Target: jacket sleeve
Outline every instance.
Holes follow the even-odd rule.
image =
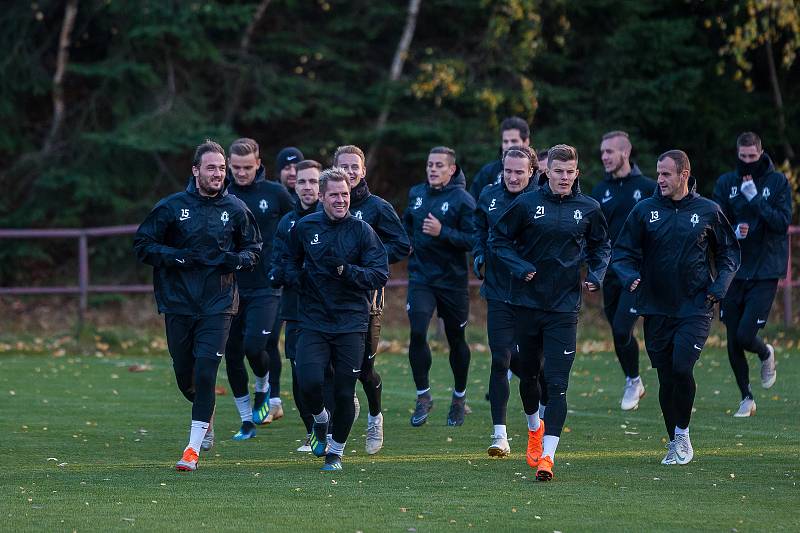
[[[409,194],[409,201],[403,213],[402,221],[406,234],[409,239],[409,243],[413,250],[413,238],[414,234],[413,223],[413,216],[411,213],[411,205],[410,192]]]
[[[274,275],[274,280],[279,284],[283,284],[284,274],[284,265],[287,260],[288,250],[288,231],[289,221],[284,216],[279,223],[273,240],[272,253],[270,263],[272,267],[270,275]]]
[[[719,205],[725,215],[729,220],[733,220],[733,215],[730,204],[728,193],[726,190],[725,181],[725,174],[717,180],[712,196],[712,200]]]
[[[406,258],[410,252],[410,243],[408,235],[404,227],[394,209],[389,203],[382,204],[378,223],[374,229],[385,247],[388,258],[390,264],[398,262]]]
[[[359,265],[349,264],[345,276],[348,283],[359,289],[374,290],[383,287],[388,279],[388,262],[386,249],[377,235],[368,225],[364,224],[362,234],[360,238],[360,249]]]
[[[792,204],[791,191],[787,180],[785,178],[778,191],[773,191],[769,198],[765,199],[762,194],[758,194],[750,203],[750,207],[758,212],[758,216],[763,220],[770,231],[780,234],[786,234],[791,221],[792,211]]]
[[[172,265],[180,249],[164,245],[165,236],[172,218],[170,209],[165,202],[160,202],[153,209],[139,227],[134,238],[134,250],[139,261],[154,267]]]
[[[586,263],[587,261],[588,269],[586,280],[599,286],[602,285],[609,263],[611,254],[611,248],[607,222],[599,206],[593,213],[585,235],[587,246]]]
[[[527,223],[527,210],[524,204],[517,197],[489,232],[488,246],[492,251],[509,269],[518,279],[523,279],[530,273],[535,273],[537,270],[535,266],[519,257],[514,247],[514,242],[523,231]]]
[[[285,189],[281,188],[282,189],[279,194],[279,201],[280,215],[282,216],[294,209],[294,202],[290,194]]]
[[[623,286],[627,291],[636,279],[641,279],[640,271],[643,255],[643,236],[644,228],[639,216],[639,209],[634,208],[627,218],[615,242],[612,252],[612,261],[611,266],[621,281]]]
[[[235,248],[234,252],[238,257],[238,265],[237,269],[250,270],[259,263],[261,256],[261,251],[263,243],[259,227],[253,214],[248,208],[244,207],[244,211],[239,225],[237,226],[235,238]]]
[[[281,256],[283,271],[283,281],[286,286],[299,286],[305,257],[305,250],[299,234],[300,233],[297,223],[294,228],[287,233],[288,245]]]
[[[740,247],[734,232],[721,209],[717,214],[716,219],[713,224],[713,235],[714,261],[718,276],[709,288],[709,293],[720,300],[724,297],[740,266],[741,261],[740,252]]]
[[[482,256],[486,257],[487,243],[489,235],[489,222],[486,214],[482,208],[479,201],[477,206],[473,213],[474,222],[473,222],[476,228],[476,235],[475,244],[472,251],[473,257]]]
[[[476,234],[473,215],[475,208],[475,202],[473,198],[465,194],[459,205],[458,227],[442,226],[439,238],[447,242],[458,249],[470,252],[475,244]]]

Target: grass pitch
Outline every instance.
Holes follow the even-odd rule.
[[[756,359],[750,359],[758,412],[752,419],[732,419],[739,399],[723,347],[706,350],[696,369],[698,392],[691,427],[696,459],[687,466],[661,466],[665,430],[658,410],[656,374],[652,369],[642,372],[648,393],[635,413],[618,410],[623,378],[612,352],[579,353],[574,365],[568,401],[570,410],[556,458],[554,482],[538,484],[525,462],[526,428],[514,378],[508,420],[513,455],[505,459],[491,459],[485,454],[492,428],[486,394],[490,361],[489,352],[473,350],[468,401],[473,411],[462,428],[445,426],[452,380],[446,356],[436,349],[431,377],[435,407],[427,425],[412,429],[408,421],[415,393],[404,353],[381,353],[377,365],[384,381],[385,448],[376,456],[365,455],[366,402],[361,390],[362,412],[347,445],[343,472],[319,473],[322,460],[295,451],[305,432],[293,406],[287,365],[282,378],[286,417],[258,430],[258,438],[240,443],[229,440],[240,424],[230,392],[217,398],[216,447],[202,455],[198,472],[178,474],[173,467],[187,441],[190,407],[176,389],[168,355],[130,350],[124,355],[23,355],[12,346],[0,358],[0,513],[5,531],[155,530],[198,531],[234,530],[299,531],[537,531],[800,530],[798,474],[800,467],[800,424],[797,386],[800,376],[800,361],[790,348],[778,352],[778,382],[769,392],[759,388]],[[145,365],[145,371],[129,372],[131,365]],[[217,384],[227,386],[223,367]]]

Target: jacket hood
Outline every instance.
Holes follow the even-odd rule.
[[[437,190],[443,192],[453,190],[458,188],[462,189],[466,189],[466,178],[464,173],[460,166],[456,164],[456,172],[446,186]],[[426,178],[425,183],[427,188],[434,190],[428,183]]]
[[[517,195],[536,190],[536,189],[540,188],[539,180],[539,176],[535,173],[530,179],[528,185],[522,190],[518,193],[513,193],[507,189],[504,179],[500,179],[500,185],[503,191],[509,194]]]
[[[745,163],[737,158],[736,163],[736,171],[738,176],[741,177],[747,175],[751,175],[754,179],[758,179],[768,175],[773,172],[775,172],[775,167],[770,157],[764,152],[759,160],[753,163]]]
[[[351,193],[351,207],[355,207],[362,204],[371,195],[366,181],[363,177],[356,186],[352,188]]]
[[[246,187],[252,186],[257,183],[266,181],[266,173],[265,168],[262,163],[257,170],[255,177],[252,183]],[[230,168],[226,169],[226,187],[232,184],[236,184],[234,177]]]
[[[625,179],[633,177],[638,177],[643,175],[640,169],[637,164],[633,163],[631,165],[631,170],[628,175],[621,178],[615,178],[612,173],[606,172],[604,174],[604,179],[607,181],[613,181],[616,179]]]
[[[695,177],[690,175],[688,179],[688,184],[689,188],[688,195],[683,199],[691,197],[699,196],[696,192],[697,181]],[[660,188],[657,184],[652,197],[662,199],[669,201],[673,201],[664,198],[660,192]]]
[[[546,174],[542,173],[539,179],[540,188],[544,190],[545,194],[555,197],[557,196],[552,190],[549,185],[549,182]],[[581,193],[580,183],[580,179],[578,176],[575,180],[571,188],[571,196],[576,196]]]

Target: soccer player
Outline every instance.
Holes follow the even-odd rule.
[[[287,190],[296,202],[297,196],[295,191],[297,171],[297,164],[305,158],[302,153],[297,147],[286,147],[280,150],[276,158],[275,168],[279,181]]]
[[[508,117],[501,122],[501,153],[503,153],[512,146],[529,146],[530,140],[530,132],[528,124],[524,119],[517,117]],[[476,202],[479,198],[484,187],[491,184],[499,184],[502,179],[503,173],[503,167],[502,160],[498,159],[483,166],[473,179],[469,191]]]
[[[429,371],[433,360],[427,340],[427,331],[434,309],[442,320],[450,349],[449,359],[454,378],[454,389],[446,424],[459,427],[464,422],[470,353],[465,334],[469,313],[468,275],[466,254],[474,245],[476,234],[473,215],[475,202],[465,189],[465,177],[456,162],[456,153],[448,147],[435,147],[430,151],[427,161],[427,182],[412,187],[409,193],[409,203],[403,214],[403,222],[413,245],[408,266],[409,278],[407,308],[410,325],[409,359],[417,392],[416,406],[410,420],[412,426],[420,426],[426,422],[433,404],[429,381]]]
[[[604,179],[593,188],[592,197],[599,202],[608,224],[612,247],[631,209],[641,200],[652,196],[656,186],[655,181],[642,175],[637,165],[631,163],[631,154],[632,146],[627,133],[622,131],[612,131],[603,135],[600,148],[601,161],[605,170]],[[621,410],[632,410],[637,408],[640,399],[645,393],[639,370],[639,346],[633,332],[638,317],[634,295],[625,289],[613,271],[609,271],[604,279],[603,290],[604,313],[612,330],[615,352],[626,379],[621,405]]]
[[[274,241],[272,263],[273,268],[270,274],[270,281],[273,287],[283,287],[285,263],[288,259],[289,234],[301,218],[317,211],[319,200],[319,178],[322,166],[314,160],[303,160],[297,164],[297,172],[295,190],[298,196],[298,201],[294,209],[285,215],[279,222]],[[299,414],[306,428],[306,439],[296,451],[303,452],[311,452],[310,439],[314,419],[305,404],[299,386],[296,364],[296,349],[300,328],[299,295],[296,287],[284,286],[281,297],[280,318],[286,321],[285,338],[284,346],[286,357],[290,362],[292,371],[292,389],[295,403]]]
[[[744,350],[757,354],[761,362],[761,383],[763,388],[770,388],[776,381],[776,366],[773,346],[764,343],[757,333],[766,324],[776,292],[778,280],[786,275],[788,259],[788,229],[792,214],[791,188],[785,176],[776,170],[770,158],[763,150],[760,137],[753,132],[745,132],[738,137],[736,145],[738,158],[736,169],[723,175],[718,180],[712,198],[718,203],[733,226],[741,248],[741,266],[722,303],[720,315],[727,328],[727,346],[729,359],[742,399],[735,417],[748,417],[755,413],[756,406],[750,386],[748,365]]]
[[[481,193],[475,213],[475,225],[477,229],[477,237],[473,252],[473,270],[477,278],[484,280],[480,292],[487,302],[487,329],[492,358],[489,386],[489,398],[494,429],[491,444],[487,451],[490,456],[503,457],[510,455],[510,447],[507,435],[506,414],[509,395],[508,371],[516,362],[515,316],[514,305],[518,303],[520,281],[514,279],[508,268],[488,249],[487,242],[490,229],[513,200],[522,194],[537,188],[534,175],[538,168],[538,161],[533,150],[527,146],[513,145],[503,155],[503,180],[499,183],[486,186]]]
[[[254,216],[263,240],[261,265],[251,271],[237,271],[237,282],[239,289],[239,311],[232,321],[225,353],[227,375],[242,424],[241,428],[232,438],[237,441],[246,440],[255,436],[255,424],[264,424],[271,408],[269,400],[269,358],[266,348],[267,341],[280,334],[273,331],[278,320],[278,310],[280,299],[280,290],[269,287],[268,274],[271,268],[272,243],[280,218],[293,209],[293,202],[286,189],[279,184],[266,180],[264,168],[261,163],[258,143],[252,139],[242,138],[233,142],[229,149],[228,169],[233,181],[227,191],[244,202]],[[245,355],[255,376],[255,392],[253,404],[251,408],[247,371],[244,364]]]
[[[489,240],[489,247],[517,280],[518,303],[515,307],[516,338],[519,347],[520,385],[524,399],[523,405],[528,421],[529,436],[526,457],[529,466],[537,469],[536,478],[541,481],[552,480],[555,454],[567,413],[566,396],[570,372],[575,357],[578,314],[581,303],[581,286],[592,292],[600,288],[608,265],[610,250],[607,225],[599,205],[595,200],[581,193],[578,180],[578,155],[575,148],[561,144],[549,149],[547,179],[540,189],[518,197],[494,225]],[[548,395],[547,407],[542,421],[538,409],[540,391],[539,374],[542,363]],[[586,280],[581,284],[581,267],[586,262],[588,269]]]
[[[303,399],[314,418],[310,444],[315,456],[325,455],[324,471],[341,470],[344,449],[354,418],[354,402],[355,384],[362,367],[366,334],[368,329],[371,301],[374,292],[384,286],[388,278],[387,252],[374,230],[365,222],[349,214],[351,186],[347,174],[338,168],[324,170],[320,177],[320,196],[323,209],[300,219],[290,233],[289,250],[290,260],[286,265],[285,279],[289,285],[299,285],[301,330],[297,343],[296,363]],[[325,371],[332,362],[334,371],[335,410],[331,418],[324,406],[323,389]],[[327,438],[329,422],[332,429],[332,439]]]
[[[192,404],[192,417],[189,442],[176,466],[177,470],[196,471],[201,444],[207,432],[215,404],[215,386],[218,367],[223,356],[232,318],[237,313],[239,300],[235,272],[254,268],[259,261],[262,242],[258,227],[252,214],[241,200],[227,193],[225,186],[226,168],[225,152],[218,143],[208,140],[197,147],[192,164],[192,179],[184,192],[179,192],[159,201],[138,229],[134,239],[134,249],[139,260],[154,267],[154,290],[159,312],[165,315],[167,341],[179,390]]]
[[[410,251],[409,238],[392,205],[370,192],[367,184],[365,158],[363,151],[355,145],[345,145],[338,148],[333,157],[333,165],[343,169],[348,175],[351,188],[350,201],[350,211],[353,216],[368,223],[377,234],[386,249],[389,265],[406,258]],[[369,409],[365,449],[368,454],[375,454],[382,448],[384,439],[383,420],[381,409],[381,399],[382,381],[374,366],[379,342],[384,301],[384,288],[380,287],[372,296],[368,329],[365,341],[365,352],[359,377],[369,404]]]
[[[670,150],[659,156],[657,164],[657,189],[655,195],[638,203],[627,219],[614,245],[612,267],[626,289],[635,293],[639,314],[643,316],[645,345],[653,367],[657,370],[659,382],[659,401],[669,439],[668,452],[661,462],[666,465],[690,463],[694,454],[689,435],[689,427],[696,388],[693,370],[709,334],[714,304],[723,298],[739,266],[739,247],[733,231],[719,206],[695,192],[695,180],[690,174],[690,158],[681,150]]]

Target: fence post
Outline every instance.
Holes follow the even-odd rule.
[[[88,238],[86,233],[82,232],[79,237],[79,277],[78,281],[80,294],[79,308],[78,325],[79,330],[82,328],[86,311],[88,306],[89,270],[88,247]]]

